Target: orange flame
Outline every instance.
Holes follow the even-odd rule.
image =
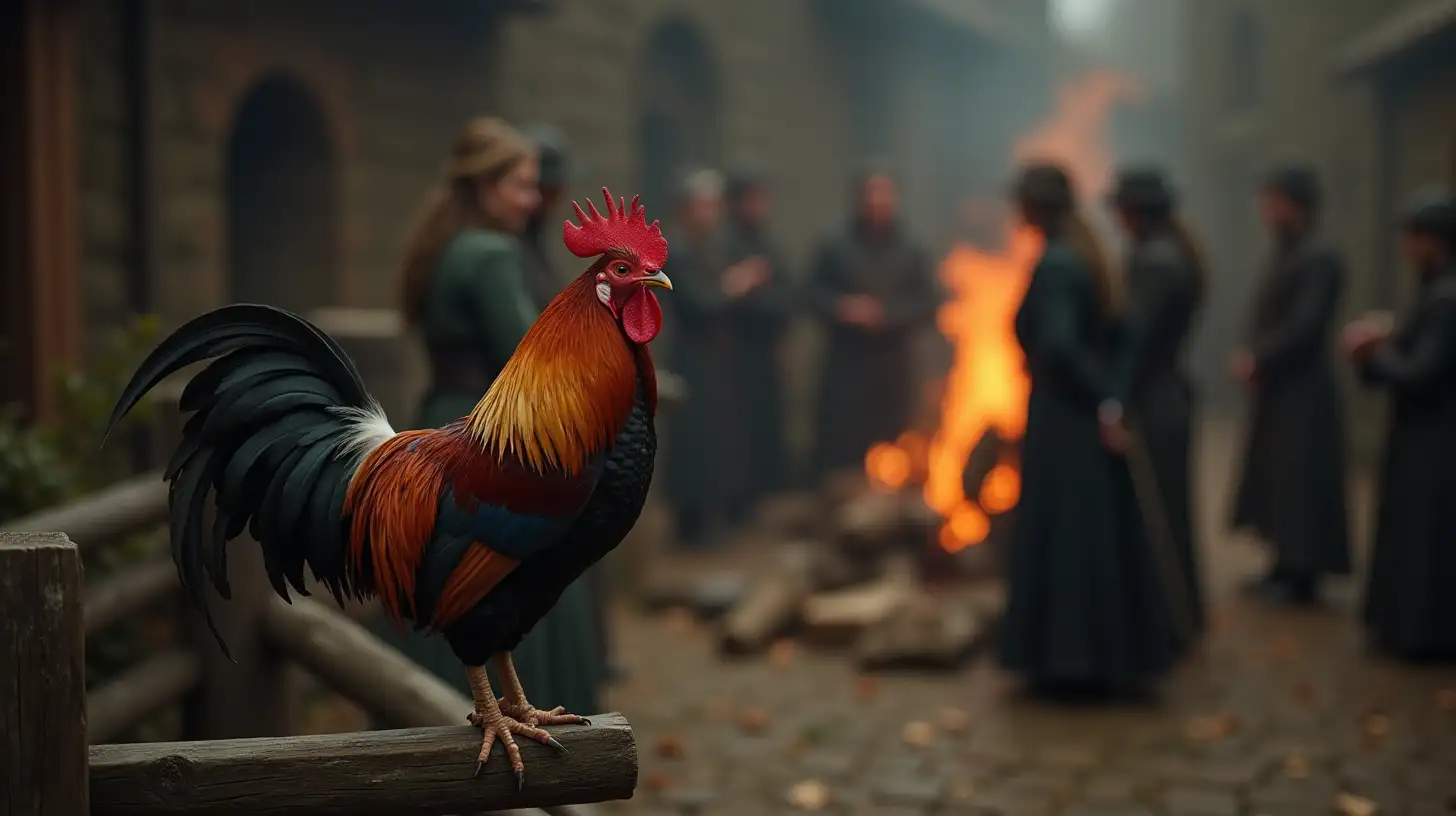
[[[877,491],[896,492],[914,481],[923,467],[924,501],[945,520],[939,536],[940,545],[950,553],[981,543],[990,532],[990,516],[1008,512],[1018,501],[1022,482],[1015,462],[1002,461],[991,470],[974,497],[966,496],[963,481],[968,457],[984,433],[993,431],[1009,442],[1019,441],[1024,433],[1029,382],[1012,321],[1041,248],[1039,236],[1031,229],[1007,224],[1006,252],[994,253],[966,244],[956,247],[943,262],[940,274],[952,298],[937,315],[938,330],[953,344],[954,358],[941,402],[939,427],[928,443],[906,434],[899,441],[876,445],[866,455],[866,472]],[[1016,141],[1013,153],[1017,163],[1035,160],[1057,161],[1067,169],[1080,191],[1097,195],[1111,174],[1114,156],[1108,137],[1109,116],[1117,105],[1141,101],[1141,90],[1128,79],[1109,72],[1093,72],[1059,89],[1056,110],[1042,125]]]

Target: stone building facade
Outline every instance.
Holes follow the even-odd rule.
[[[843,213],[846,176],[859,156],[887,156],[904,170],[908,214],[915,224],[928,224],[948,210],[962,169],[978,162],[1004,162],[1012,135],[1041,111],[1045,6],[1009,0],[950,3],[925,0],[511,0],[315,3],[209,0],[24,0],[25,13],[70,33],[74,59],[75,268],[85,339],[95,344],[130,313],[155,311],[168,325],[233,299],[263,300],[302,310],[328,305],[392,308],[403,241],[420,197],[434,178],[456,129],[468,116],[488,111],[518,122],[549,121],[564,129],[585,164],[578,197],[605,183],[618,192],[642,192],[653,215],[670,216],[669,184],[687,166],[751,158],[771,172],[780,190],[780,230],[796,258]],[[977,116],[992,107],[1016,116]]]

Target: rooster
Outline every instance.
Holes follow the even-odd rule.
[[[571,582],[621,542],[640,514],[652,478],[656,451],[656,374],[647,346],[661,328],[661,310],[651,288],[673,288],[663,270],[668,248],[657,222],[648,225],[638,198],[628,206],[603,189],[607,214],[573,203],[577,222],[564,223],[564,243],[577,256],[597,260],[548,305],[470,414],[439,429],[395,433],[344,350],[322,330],[288,311],[262,305],[230,305],[195,318],[161,342],[136,371],[111,414],[111,428],[162,379],[195,362],[217,358],[187,383],[179,408],[192,413],[168,466],[171,550],[183,587],[206,615],[205,581],[228,599],[226,544],[247,529],[261,548],[274,591],[289,601],[289,586],[305,596],[304,567],[339,601],[376,597],[393,620],[445,638],[464,665],[475,705],[468,719],[485,733],[474,771],[478,775],[499,740],[521,787],[526,779],[515,734],[561,749],[542,725],[586,723],[578,714],[532,707],[513,667],[510,654]],[[498,700],[486,674],[491,662],[503,688]]]

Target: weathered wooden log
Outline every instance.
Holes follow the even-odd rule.
[[[975,606],[964,597],[951,598],[921,595],[901,607],[896,613],[866,632],[857,649],[858,662],[865,669],[908,667],[950,669],[959,666],[985,638],[989,630],[984,618],[976,612]]]
[[[749,580],[741,571],[725,570],[703,576],[672,574],[659,576],[648,583],[642,594],[643,605],[650,611],[688,608],[699,618],[709,620],[719,618],[741,602],[749,590]]]
[[[527,769],[526,786],[520,791],[502,750],[497,748],[477,779],[472,777],[481,740],[479,729],[466,726],[283,738],[93,746],[90,750],[90,785],[93,816],[255,816],[259,814],[418,816],[553,806],[631,798],[638,774],[637,750],[630,727],[620,714],[594,716],[592,725],[556,727],[551,732],[570,752],[563,754],[530,740],[518,740]]]
[[[803,604],[814,590],[811,575],[811,551],[807,545],[800,544],[784,553],[778,564],[760,577],[740,604],[730,611],[723,622],[721,648],[727,654],[744,654],[760,652],[769,646],[771,642],[798,621]]]
[[[92,550],[161,524],[167,517],[167,486],[155,471],[125,481],[65,504],[6,523],[0,532],[63,532],[83,551]]]
[[[84,618],[87,635],[93,634],[175,595],[180,588],[176,575],[176,569],[168,557],[161,557],[132,567],[86,587],[84,595]]]
[[[805,638],[823,645],[839,645],[851,643],[867,629],[887,619],[913,598],[917,591],[914,564],[904,558],[895,558],[886,564],[880,577],[870,582],[835,591],[816,594],[807,599],[803,609]]]
[[[0,667],[0,785],[0,803],[8,816],[83,816],[88,813],[86,731],[85,660],[81,590],[81,562],[74,544],[62,533],[0,533]]]
[[[201,663],[197,655],[179,650],[172,650],[155,655],[127,670],[98,690],[88,695],[88,720],[87,737],[90,744],[109,742],[119,737],[157,711],[180,700],[197,685],[201,677]]]

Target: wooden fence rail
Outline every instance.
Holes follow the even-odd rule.
[[[0,665],[16,667],[15,683],[0,684],[0,767],[0,798],[15,816],[83,816],[93,814],[393,813],[406,814],[472,813],[539,807],[556,816],[571,813],[565,806],[630,797],[636,785],[637,755],[630,728],[618,714],[593,717],[593,726],[556,729],[569,756],[524,744],[530,776],[526,790],[519,793],[503,759],[472,780],[479,730],[457,724],[472,705],[465,697],[390,648],[349,617],[305,598],[286,603],[261,586],[242,599],[235,580],[233,604],[218,604],[219,613],[241,603],[248,617],[219,618],[244,666],[225,662],[206,633],[194,633],[193,646],[155,653],[88,695],[84,685],[84,637],[177,595],[173,566],[165,560],[148,561],[84,588],[78,547],[64,534],[35,531],[38,519],[83,530],[96,548],[156,525],[165,515],[165,493],[123,486],[97,499],[117,514],[114,528],[84,502],[46,512],[0,530]],[[186,697],[195,735],[238,728],[237,722],[279,734],[278,711],[287,711],[278,669],[282,660],[297,663],[384,722],[399,726],[452,726],[391,732],[104,746],[159,709]],[[234,557],[257,558],[256,547],[234,547]],[[122,507],[118,495],[146,505]]]

